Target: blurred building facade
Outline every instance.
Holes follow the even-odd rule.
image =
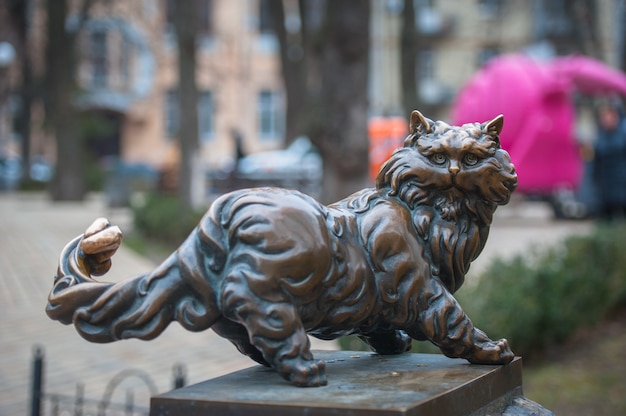
[[[95,2],[82,29],[78,44],[78,82],[81,93],[77,103],[82,113],[89,115],[101,129],[92,145],[100,157],[117,156],[130,163],[144,163],[159,169],[178,162],[177,132],[179,119],[177,100],[177,50],[171,0],[144,0]],[[198,127],[201,157],[208,167],[235,155],[235,143],[232,132],[236,130],[241,134],[245,151],[250,153],[282,147],[285,106],[277,40],[270,32],[265,1],[198,0],[197,65],[198,107]],[[38,72],[42,74],[45,43],[45,9],[43,0],[31,0],[31,44]],[[34,154],[52,154],[54,147],[43,129],[34,129],[32,136],[32,150]],[[35,126],[42,127],[43,107],[37,104],[33,122]],[[67,26],[70,30],[79,24],[75,9],[68,18]],[[6,138],[7,146],[17,150],[18,137]]]
[[[84,91],[79,104],[84,111],[96,112],[113,126],[102,140],[101,155],[118,154],[126,161],[147,163],[158,168],[179,162],[177,136],[180,119],[177,100],[177,47],[172,9],[174,1],[135,0],[95,3],[80,40],[79,53],[82,59],[79,70],[80,85]],[[278,57],[278,42],[268,32],[267,14],[262,1],[198,0],[197,56],[198,128],[201,158],[208,166],[235,155],[235,144],[231,131],[237,129],[244,139],[243,148],[249,153],[282,146],[282,119],[284,103]]]
[[[624,67],[626,0],[571,1],[567,0],[414,0],[417,51],[416,57],[417,101],[415,106],[433,118],[447,119],[449,107],[457,91],[470,76],[491,57],[535,45],[536,51],[563,54],[581,52],[593,55],[616,67]],[[83,28],[78,46],[79,62],[80,109],[108,125],[94,145],[101,156],[118,156],[130,163],[146,163],[158,169],[178,161],[177,131],[179,120],[177,104],[177,62],[176,41],[172,20],[172,0],[107,1],[95,3]],[[197,75],[200,154],[206,167],[215,166],[236,155],[233,131],[240,132],[245,152],[250,153],[283,147],[286,103],[281,73],[278,42],[270,29],[268,8],[264,0],[198,0],[198,34]],[[401,17],[406,6],[404,0],[370,0],[372,4],[370,33],[371,45],[370,116],[393,115],[405,116],[401,105],[400,46]],[[45,39],[44,0],[31,0],[33,62],[42,70]],[[33,131],[33,154],[50,154],[54,146],[41,128]],[[298,0],[284,0],[288,23],[297,7]],[[34,125],[41,126],[43,112],[38,105],[34,112]],[[70,28],[78,23],[73,13],[66,24]],[[3,142],[18,142],[18,137],[2,137]]]
[[[416,30],[416,47],[417,107],[434,118],[447,119],[451,102],[464,83],[493,56],[526,50],[540,58],[549,58],[550,54],[561,55],[581,53],[595,57],[614,67],[626,70],[626,0],[531,0],[525,1],[503,0],[413,0]],[[405,11],[401,0],[372,2],[372,71],[370,108],[373,115],[402,115],[399,96],[401,90],[399,62],[390,63],[388,58],[399,46],[401,24],[399,15]]]

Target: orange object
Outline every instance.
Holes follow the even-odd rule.
[[[388,159],[396,148],[401,147],[404,139],[408,132],[408,121],[401,117],[372,117],[368,123],[368,133],[370,142],[369,149],[369,171],[370,179],[374,182],[382,164]]]

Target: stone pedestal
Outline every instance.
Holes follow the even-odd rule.
[[[314,388],[297,388],[285,381],[272,369],[257,366],[153,397],[151,403],[151,416],[238,415],[244,416],[261,415],[281,416],[294,415],[362,415],[366,416],[391,415],[472,415],[552,415],[550,411],[524,398],[522,392],[522,361],[519,357],[506,366],[472,365],[461,359],[451,359],[441,355],[408,353],[392,356],[382,356],[367,352],[339,351],[316,351],[315,356],[327,362],[328,386]]]

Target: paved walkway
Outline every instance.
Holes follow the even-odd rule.
[[[95,197],[83,203],[50,203],[43,194],[0,193],[0,416],[29,414],[32,354],[34,346],[42,345],[45,355],[44,390],[48,393],[73,395],[78,383],[83,383],[85,398],[101,399],[110,380],[121,371],[130,368],[145,372],[154,380],[158,393],[171,390],[174,364],[181,363],[186,367],[187,382],[191,384],[255,364],[237,352],[231,344],[210,331],[191,333],[174,323],[157,339],[150,341],[130,340],[109,344],[93,344],[81,338],[74,329],[49,319],[44,311],[60,252],[66,243],[79,234],[97,217],[105,216],[124,230],[131,226],[127,210],[108,210],[102,200]],[[542,206],[513,204],[499,214],[484,252],[473,271],[479,270],[494,256],[508,256],[525,249],[529,245],[548,244],[570,233],[588,231],[592,224],[585,222],[554,222]],[[151,270],[156,265],[122,247],[115,256],[111,276],[129,277]],[[148,407],[150,393],[138,378],[126,380],[115,392],[113,401],[124,403],[127,389],[132,389],[135,405]],[[314,349],[335,348],[335,343],[314,342]]]

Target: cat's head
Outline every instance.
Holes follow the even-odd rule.
[[[429,202],[435,198],[451,200],[468,198],[481,200],[501,205],[508,203],[511,193],[517,187],[517,176],[513,165],[507,152],[501,148],[499,138],[503,125],[503,115],[484,123],[472,123],[459,126],[451,126],[444,122],[429,120],[416,110],[412,112],[409,127],[409,134],[404,143],[404,147],[396,150],[390,159],[382,167],[377,178],[377,188],[391,187],[391,194],[397,194],[412,205]]]

